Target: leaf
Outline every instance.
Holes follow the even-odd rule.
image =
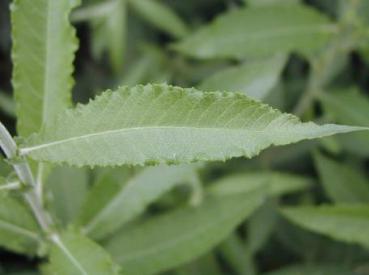
[[[65,0],[55,1],[41,0],[25,1],[15,0],[11,6],[12,14],[12,40],[13,44],[12,55],[14,68],[12,80],[16,102],[17,124],[18,134],[25,137],[39,130],[44,125],[53,119],[70,104],[71,93],[74,52],[77,48],[77,41],[74,28],[69,23],[69,13],[78,1]]]
[[[264,187],[269,196],[277,196],[306,189],[312,182],[312,180],[306,177],[302,177],[291,174],[275,172],[269,172],[258,171],[241,174],[234,174],[220,179],[207,189],[209,193],[217,195],[233,195],[248,192],[258,187]]]
[[[40,230],[34,218],[25,206],[24,204],[14,198],[10,197],[9,195],[1,194],[0,199],[0,245],[12,251],[19,253],[24,253],[32,255],[36,255],[37,248],[41,239]]]
[[[60,237],[54,235],[53,239],[54,244],[50,253],[50,263],[47,270],[49,270],[51,274],[64,275],[88,275],[92,274],[107,275],[120,274],[118,266],[114,264],[109,255],[105,250],[88,238],[72,230],[68,230]]]
[[[324,189],[331,200],[337,203],[369,203],[369,186],[368,181],[364,174],[358,169],[356,169],[348,164],[339,163],[328,158],[319,153],[315,154],[315,161]]]
[[[112,233],[118,229],[124,224],[131,220],[143,212],[149,204],[153,202],[176,185],[181,184],[189,180],[195,172],[194,166],[188,165],[182,165],[180,166],[164,166],[150,167],[145,169],[134,176],[127,179],[121,178],[116,180],[124,181],[128,181],[124,184],[120,184],[115,181],[109,181],[101,180],[92,189],[84,205],[84,212],[81,217],[81,221],[85,226],[85,230],[94,238],[100,239]],[[112,189],[108,200],[100,201],[101,194],[107,191],[110,185]]]
[[[168,33],[177,38],[180,38],[186,35],[189,31],[185,23],[170,9],[166,5],[162,4],[158,1],[148,0],[128,0],[129,3],[135,11],[148,21],[158,28]]]
[[[20,147],[20,154],[39,161],[64,162],[73,165],[108,165],[143,164],[165,162],[170,163],[189,162],[197,160],[223,160],[233,157],[241,156],[252,157],[271,145],[282,145],[299,141],[363,129],[365,128],[334,125],[330,124],[319,126],[311,122],[302,124],[297,117],[282,113],[268,106],[239,94],[214,92],[206,93],[193,89],[186,89],[164,85],[140,85],[133,88],[122,87],[116,92],[106,92],[87,105],[81,105],[60,115],[55,122],[42,130],[40,134],[33,136]]]
[[[295,265],[289,266],[273,272],[263,273],[265,275],[320,275],[325,275],[329,274],[342,275],[352,275],[354,274],[352,270],[351,270],[347,267],[343,265],[336,265],[338,264],[333,265],[325,264],[307,265],[304,265],[300,264],[302,265]]]
[[[12,98],[3,91],[0,91],[0,107],[1,111],[11,117],[15,117],[15,103]]]
[[[337,32],[337,27],[324,15],[304,5],[278,5],[273,6],[266,6],[243,8],[229,12],[216,18],[214,22],[202,28],[172,47],[182,53],[197,58],[235,58],[240,59],[252,57],[261,57],[269,56],[279,53],[288,53],[292,51],[296,51],[304,53],[309,53],[321,48],[329,41],[333,34]]]
[[[126,230],[112,238],[107,244],[106,248],[113,256],[126,270],[128,274],[132,275],[137,274],[141,275],[158,273],[175,267],[190,261],[198,257],[207,252],[224,239],[245,219],[260,205],[264,193],[259,190],[253,190],[253,192],[224,197],[210,197],[206,200],[198,207],[194,208],[190,207],[179,209],[157,217],[153,218]]]
[[[61,221],[63,225],[67,225],[73,221],[79,213],[84,199],[87,194],[88,188],[88,177],[87,170],[67,167],[56,167],[47,179],[46,186],[50,192],[52,197],[49,204],[52,211],[55,215],[55,217]]]
[[[254,6],[271,5],[280,5],[293,4],[297,4],[301,1],[299,0],[243,0],[250,6]]]
[[[323,234],[337,240],[352,243],[360,244],[365,247],[369,247],[369,235],[366,233],[369,232],[369,205],[338,205],[336,206],[304,207],[286,208],[282,210],[283,215],[292,222],[308,230],[321,234]]]
[[[334,117],[338,122],[364,126],[369,126],[368,118],[369,114],[369,101],[367,97],[359,93],[357,89],[353,88],[349,90],[332,93],[322,93],[320,98],[327,113]],[[369,156],[369,134],[364,132],[362,133],[352,133],[339,139],[347,150],[361,156]]]
[[[211,91],[215,90],[234,91],[239,91],[252,98],[257,99],[262,99],[266,97],[271,90],[277,83],[282,70],[286,62],[286,56],[277,56],[269,60],[254,62],[247,62],[241,65],[231,67],[218,72],[204,80],[199,86],[201,90],[206,90]]]

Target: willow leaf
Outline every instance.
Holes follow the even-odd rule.
[[[14,66],[13,83],[16,102],[16,111],[18,119],[18,133],[23,136],[36,132],[49,120],[53,120],[58,113],[66,108],[70,101],[70,93],[73,81],[72,77],[74,53],[77,47],[75,32],[69,22],[69,13],[78,1],[64,0],[53,1],[45,0],[22,1],[15,0],[12,5],[12,38],[13,44],[12,57]]]
[[[366,204],[362,205],[343,205],[331,206],[286,208],[281,211],[287,219],[308,230],[325,235],[337,240],[352,243],[360,244],[368,248],[369,246],[369,236],[367,232],[369,232],[369,206]]]
[[[116,92],[108,91],[86,105],[81,105],[60,115],[54,123],[43,129],[41,133],[33,136],[21,146],[20,153],[39,161],[64,162],[73,165],[106,165],[141,164],[164,162],[170,163],[189,162],[197,160],[223,160],[233,157],[242,156],[251,157],[271,145],[279,145],[367,128],[343,126],[329,124],[321,126],[311,123],[301,123],[297,117],[282,113],[268,106],[237,93],[210,92],[206,93],[193,89],[186,89],[165,85],[140,85],[132,88],[122,87]]]
[[[86,237],[71,229],[62,234],[61,237],[54,235],[53,238],[54,245],[51,250],[50,257],[50,264],[47,266],[48,274],[69,275],[86,275],[90,274],[109,275],[116,275],[120,274],[118,265],[115,265],[110,256],[103,248]]]
[[[218,17],[215,21],[199,30],[173,46],[178,51],[190,56],[198,58],[237,58],[269,56],[279,52],[286,53],[293,51],[298,51],[304,53],[310,53],[324,46],[337,31],[337,27],[324,15],[304,5],[267,5],[258,7],[244,8],[230,12]]]

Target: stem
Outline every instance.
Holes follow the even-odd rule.
[[[42,202],[37,194],[37,186],[35,182],[34,178],[29,165],[26,159],[23,157],[12,165],[20,181],[26,186],[31,189],[24,193],[24,197],[26,201],[30,206],[40,226],[45,233],[50,233],[51,229],[52,222],[49,216],[43,208],[42,206]],[[0,145],[5,154],[8,159],[13,160],[17,158],[17,146],[14,140],[4,125],[0,121]]]
[[[16,181],[17,182],[13,182],[2,185],[0,185],[0,191],[3,190],[12,190],[17,189],[21,186],[20,182]]]

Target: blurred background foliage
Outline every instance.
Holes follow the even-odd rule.
[[[121,85],[129,85],[164,82],[184,87],[196,87],[206,90],[225,90],[242,92],[286,112],[295,113],[304,120],[369,126],[369,0],[363,0],[170,0],[84,0],[81,6],[72,13],[71,20],[76,27],[80,45],[75,62],[75,84],[73,92],[73,101],[84,103],[101,91]],[[131,274],[265,274],[336,274],[369,274],[369,134],[361,132],[315,141],[311,141],[267,150],[252,160],[241,158],[221,163],[202,164],[195,168],[199,173],[187,172],[179,180],[182,184],[156,192],[150,189],[137,194],[149,199],[144,208],[134,220],[129,216],[110,228],[108,234],[97,227],[92,228],[91,235],[102,243],[124,267],[131,268]],[[56,167],[50,175],[47,186],[51,212],[57,215],[61,224],[75,223],[84,225],[115,195],[138,168],[101,169],[94,171],[62,167]],[[0,0],[0,117],[15,134],[14,106],[11,84],[11,38],[8,0]],[[297,32],[284,42],[284,34],[273,29],[279,9],[298,5],[308,8],[311,22],[320,22],[330,35],[322,37],[312,32],[305,38]],[[21,256],[12,249],[0,250],[0,274],[38,274],[22,272],[41,264],[35,257]],[[263,185],[269,186],[261,207],[236,204],[237,199],[204,202],[204,192],[227,194],[248,194],[237,200],[252,203],[252,195]],[[189,244],[171,248],[162,255],[158,246],[162,243],[184,239]],[[140,249],[144,251],[152,249],[156,254],[132,261],[124,255]],[[269,30],[269,36],[259,45],[247,39],[263,31],[263,26]],[[159,175],[146,171],[146,179],[140,182],[168,179],[163,174]],[[298,21],[300,15],[297,9],[296,14],[280,14]],[[186,236],[195,230],[203,231],[203,235]],[[93,193],[100,194],[100,202],[88,202],[96,198]],[[239,207],[246,207],[242,215],[236,214]],[[3,163],[0,167],[5,174],[9,167]],[[231,19],[241,12],[240,19]],[[197,248],[197,244],[202,242],[204,248]],[[142,232],[137,234],[137,224]]]

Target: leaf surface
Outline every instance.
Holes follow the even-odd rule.
[[[315,161],[324,189],[331,200],[337,203],[369,203],[369,183],[363,172],[356,168],[348,164],[337,162],[326,157],[321,154],[315,154]]]
[[[190,179],[195,172],[194,166],[190,165],[168,166],[163,166],[149,167],[140,172],[136,175],[132,176],[127,179],[121,178],[118,180],[122,181],[126,180],[126,184],[120,184],[115,181],[100,180],[92,189],[83,208],[85,212],[81,215],[81,222],[85,224],[85,229],[93,238],[101,238],[112,233],[126,223],[143,212],[147,206],[176,185],[184,183]],[[96,203],[103,192],[111,186],[114,190],[109,200],[97,206]]]
[[[343,205],[331,206],[287,208],[282,210],[283,215],[292,222],[308,230],[328,236],[339,241],[360,244],[365,247],[369,247],[369,206],[367,205]]]
[[[37,0],[27,1],[15,0],[11,6],[12,14],[12,57],[14,66],[13,77],[13,84],[16,102],[17,124],[18,134],[25,137],[40,130],[42,126],[53,119],[70,104],[72,81],[74,53],[78,47],[74,29],[69,22],[69,14],[78,1],[64,0],[53,1],[45,0]]]
[[[116,261],[126,268],[128,274],[135,275],[141,275],[158,273],[185,263],[202,255],[227,237],[235,228],[240,223],[246,218],[259,206],[262,201],[263,192],[259,190],[253,190],[253,192],[225,197],[210,197],[206,200],[198,207],[190,207],[179,209],[152,219],[123,231],[111,239],[106,246],[108,251],[112,254]]]
[[[289,266],[273,272],[263,273],[263,275],[319,275],[325,275],[329,274],[342,275],[352,275],[354,274],[352,270],[348,267],[335,264],[336,265],[330,264],[332,265],[326,264],[311,264],[309,265],[295,265]]]
[[[38,244],[41,239],[39,228],[32,214],[21,202],[14,198],[10,197],[10,195],[1,194],[0,199],[0,245],[15,252],[35,255],[37,250]]]
[[[50,262],[46,269],[52,274],[63,275],[90,275],[94,274],[105,275],[120,275],[118,266],[114,264],[109,255],[105,250],[91,240],[84,236],[73,230],[67,230],[61,237],[55,236],[53,237],[54,243],[50,255]]]
[[[197,160],[223,160],[233,157],[245,156],[250,158],[271,145],[283,145],[306,139],[310,139],[358,130],[362,130],[367,128],[334,125],[330,124],[319,126],[311,122],[302,124],[297,117],[282,113],[266,105],[240,94],[215,92],[204,93],[195,89],[186,89],[164,85],[140,85],[132,88],[122,87],[115,92],[108,91],[86,105],[81,105],[60,115],[56,121],[41,131],[41,133],[33,136],[21,146],[20,153],[39,161],[62,162],[78,166],[138,164],[191,162]]]
[[[282,70],[286,62],[286,56],[277,56],[269,60],[258,61],[254,62],[247,62],[241,65],[231,67],[218,72],[207,78],[200,84],[199,88],[202,90],[214,91],[212,90],[237,91],[241,91],[248,96],[255,99],[262,99],[266,97],[271,90],[277,83]]]
[[[235,58],[240,59],[252,57],[256,57],[269,56],[278,53],[287,53],[291,51],[297,51],[305,53],[309,53],[322,47],[328,42],[331,37],[337,30],[336,26],[325,16],[313,9],[303,5],[274,5],[238,9],[220,16],[212,23],[202,28],[173,46],[178,51],[187,55],[198,58]]]

